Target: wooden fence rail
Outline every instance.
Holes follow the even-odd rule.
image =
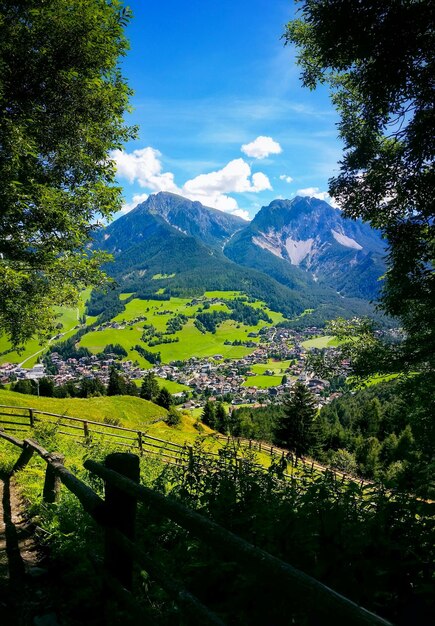
[[[359,606],[310,576],[253,545],[196,512],[167,497],[139,484],[139,457],[131,454],[113,453],[107,457],[105,465],[92,460],[85,461],[84,468],[105,481],[105,500],[101,499],[92,489],[66,469],[60,456],[47,451],[36,442],[29,439],[22,441],[0,430],[0,437],[20,448],[22,452],[14,467],[13,472],[23,468],[35,452],[47,463],[44,491],[45,499],[57,498],[58,490],[54,484],[55,480],[61,481],[79,500],[84,508],[98,524],[106,528],[105,555],[105,564],[109,574],[114,575],[125,589],[131,587],[132,561],[139,562],[178,605],[182,611],[200,625],[224,626],[223,622],[194,596],[188,592],[180,582],[172,579],[134,542],[134,524],[137,502],[152,504],[154,510],[173,521],[213,548],[227,556],[230,561],[235,559],[259,574],[262,578],[279,580],[281,585],[285,584],[290,602],[297,600],[307,615],[318,623],[318,619],[334,617],[335,625],[388,626],[389,622]]]
[[[160,457],[169,463],[182,462],[187,462],[188,447],[152,436],[143,431],[124,427],[112,424],[48,412],[28,407],[16,407],[8,405],[0,405],[0,424],[5,431],[22,433],[27,428],[32,427],[37,423],[42,421],[53,424],[63,429],[58,431],[61,435],[70,436],[76,436],[81,433],[86,441],[94,435],[109,437],[115,441],[117,446],[139,451],[140,456],[144,453]],[[329,471],[343,480],[353,480],[365,485],[372,485],[372,481],[359,479],[339,470],[326,467],[310,459],[300,459],[294,463],[294,458],[288,451],[261,441],[236,437],[226,436],[220,433],[213,433],[212,438],[219,442],[233,444],[235,457],[243,458],[243,454],[248,450],[261,452],[270,456],[273,463],[282,458],[283,467],[287,467],[286,463],[290,463],[291,473],[282,470],[283,478],[297,481],[301,479],[293,472],[298,462],[312,474],[316,471],[322,473]],[[220,454],[212,451],[203,451],[204,456],[219,458]],[[28,418],[28,422],[14,422],[10,420],[4,420],[4,417],[15,417],[22,420]],[[265,469],[264,465],[253,463],[259,468]],[[161,421],[161,417],[150,422]],[[20,411],[23,413],[13,413],[12,410]],[[21,426],[17,429],[10,426]]]

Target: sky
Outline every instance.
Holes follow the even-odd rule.
[[[131,101],[132,111],[126,118],[127,123],[138,125],[138,137],[112,154],[117,166],[117,181],[123,187],[124,204],[120,216],[133,208],[151,193],[169,190],[212,207],[250,219],[265,205],[277,198],[291,198],[297,195],[311,195],[327,200],[327,181],[336,172],[342,149],[336,129],[338,118],[330,102],[327,88],[321,88],[312,92],[302,87],[293,47],[285,46],[281,37],[287,22],[295,16],[297,7],[291,0],[188,0],[132,0],[128,3],[134,14],[127,30],[131,48],[122,62],[122,72],[134,93]]]

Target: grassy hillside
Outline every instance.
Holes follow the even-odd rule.
[[[29,407],[53,413],[97,421],[104,421],[104,419],[118,419],[122,427],[141,428],[149,425],[150,421],[154,420],[159,417],[164,418],[167,413],[165,409],[140,398],[129,396],[103,396],[91,398],[67,398],[63,399],[32,396],[4,390],[0,390],[0,404],[12,406]]]
[[[159,352],[163,363],[175,360],[185,360],[191,357],[207,357],[219,354],[226,358],[240,358],[252,352],[254,348],[230,345],[224,342],[245,341],[249,340],[258,344],[258,337],[247,337],[251,333],[257,333],[263,327],[284,321],[283,315],[270,310],[264,302],[258,301],[248,304],[253,309],[263,311],[273,321],[269,322],[261,320],[255,325],[250,325],[230,319],[221,322],[214,333],[210,332],[202,333],[195,325],[195,319],[199,313],[230,312],[231,302],[243,294],[233,291],[207,292],[199,299],[173,297],[169,300],[147,299],[135,298],[127,303],[123,312],[115,316],[112,321],[123,326],[123,328],[107,328],[90,332],[82,337],[80,346],[85,347],[94,353],[100,352],[106,345],[119,343],[127,350],[129,359],[138,361],[143,368],[150,365],[134,348],[137,344],[154,353]],[[182,329],[168,336],[179,341],[153,346],[146,341],[141,341],[142,335],[147,326],[152,325],[157,333],[165,333],[167,326],[178,314],[190,318],[183,325]]]
[[[14,363],[22,363],[24,367],[32,367],[37,361],[40,354],[45,351],[50,344],[53,343],[54,339],[42,344],[36,339],[29,341],[20,352],[11,349],[10,343],[5,336],[0,336],[0,364],[5,362]],[[80,319],[85,313],[85,304],[89,297],[92,290],[88,289],[81,294],[77,307],[55,307],[55,313],[58,317],[57,323],[59,326],[56,333],[62,335],[61,339],[64,340],[70,337],[78,324]],[[88,316],[86,322],[88,324],[92,323],[97,318]]]

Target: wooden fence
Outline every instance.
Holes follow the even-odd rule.
[[[187,508],[179,503],[140,484],[139,467],[139,456],[127,453],[114,453],[106,457],[105,465],[91,460],[85,461],[84,468],[103,479],[105,486],[105,499],[100,498],[92,489],[65,468],[62,457],[44,450],[38,443],[28,439],[21,441],[1,430],[0,437],[21,449],[21,453],[14,466],[12,473],[22,470],[36,452],[47,464],[43,494],[46,501],[53,502],[57,499],[61,483],[78,498],[83,507],[105,531],[104,575],[108,589],[134,613],[139,614],[138,608],[130,592],[133,573],[133,562],[138,562],[178,605],[191,624],[224,626],[222,620],[205,606],[178,581],[171,578],[134,542],[134,529],[137,503],[151,504],[154,511],[168,518],[229,559],[257,573],[259,580],[276,580],[289,591],[285,595],[290,611],[296,599],[312,623],[326,622],[341,625],[355,625],[388,626],[388,622],[354,603],[308,575],[253,545],[196,512]]]
[[[142,430],[131,429],[104,422],[88,420],[63,414],[62,415],[27,407],[20,407],[0,405],[0,424],[5,432],[26,433],[29,428],[33,428],[36,424],[44,422],[56,426],[58,434],[89,440],[96,435],[106,437],[118,447],[124,447],[130,450],[137,450],[140,455],[144,453],[157,455],[169,463],[177,463],[183,455],[187,455],[186,446],[151,436]],[[151,421],[150,424],[162,421],[162,417]]]
[[[51,423],[57,427],[57,433],[66,436],[81,437],[88,441],[96,435],[108,437],[116,447],[127,448],[131,451],[136,449],[140,455],[146,454],[159,456],[164,462],[171,464],[187,462],[190,451],[188,446],[182,445],[149,435],[144,431],[127,428],[105,422],[95,421],[43,411],[34,408],[0,405],[0,424],[4,431],[8,432],[25,433],[39,422]],[[282,466],[281,474],[284,479],[300,480],[296,467],[302,467],[305,472],[316,473],[333,472],[335,479],[358,481],[363,485],[373,485],[372,481],[359,479],[338,470],[326,467],[311,459],[301,458],[297,460],[286,450],[261,441],[237,437],[230,437],[219,433],[215,433],[209,437],[223,444],[230,444],[236,458],[243,459],[247,451],[258,452],[268,455],[273,463],[281,460]],[[204,456],[215,457],[220,456],[217,452],[208,451],[203,452]],[[254,462],[255,466],[264,470],[265,466]],[[155,418],[150,424],[162,421],[162,418]]]

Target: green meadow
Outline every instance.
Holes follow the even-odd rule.
[[[339,341],[333,336],[325,335],[326,336],[321,336],[313,338],[303,342],[301,345],[306,349],[316,348],[321,349],[329,347],[335,347],[339,345]]]
[[[241,386],[247,387],[268,388],[277,386],[281,384],[282,376],[272,375],[258,375],[247,377],[246,381]]]
[[[110,328],[89,332],[81,338],[79,345],[87,348],[94,354],[102,351],[106,345],[119,343],[129,352],[126,358],[137,362],[141,368],[150,368],[150,363],[134,349],[134,345],[140,345],[154,353],[160,352],[162,363],[167,363],[173,360],[185,360],[192,357],[204,358],[219,355],[223,358],[235,359],[244,357],[253,351],[254,347],[228,345],[224,343],[237,341],[258,343],[259,337],[247,337],[251,332],[256,333],[269,323],[261,320],[255,327],[227,319],[218,326],[215,333],[202,333],[194,326],[194,319],[199,312],[228,311],[230,302],[243,294],[237,291],[210,291],[195,299],[174,297],[167,301],[135,298],[126,303],[124,311],[111,320],[123,325],[122,329]],[[3,336],[0,340],[0,355],[0,362],[22,363],[26,367],[32,367],[48,346],[56,342],[54,338],[42,345],[35,339],[30,341],[20,353],[16,351],[8,352],[10,344]],[[167,328],[167,322],[177,314],[182,314],[189,318],[186,325],[169,338],[178,338],[178,342],[157,345],[150,347],[140,340],[145,326],[152,324],[158,332],[164,333]],[[58,329],[59,341],[63,340],[72,335],[85,311],[85,303],[90,294],[88,290],[82,294],[78,308],[63,308],[58,310],[59,316],[58,323],[63,325]],[[275,325],[284,319],[282,314],[271,311],[262,301],[248,304],[255,308],[263,308]],[[126,300],[134,294],[124,293],[119,296],[122,301]],[[87,316],[86,321],[87,325],[95,322],[97,318]],[[133,321],[138,318],[146,318],[137,322]]]
[[[30,340],[24,347],[22,351],[15,351],[9,352],[11,345],[5,336],[0,336],[0,363],[22,363],[24,367],[32,367],[37,361],[39,356],[48,346],[53,340],[41,343],[36,339]],[[78,306],[73,308],[61,307],[55,307],[55,311],[58,316],[57,324],[63,325],[57,330],[57,334],[62,334],[62,339],[68,338],[79,323],[80,318],[85,312],[85,304],[90,294],[90,290],[86,290],[81,294]],[[87,317],[86,322],[88,324],[92,323],[97,318],[91,317]]]
[[[39,397],[0,389],[0,404],[11,406],[28,407],[48,412],[95,421],[114,420],[119,420],[121,426],[132,428],[141,428],[149,425],[150,421],[160,417],[164,419],[167,413],[165,409],[151,402],[132,396],[102,396],[91,398],[67,398],[63,399],[57,398]]]
[[[138,362],[141,367],[149,367],[149,363],[133,348],[138,344],[155,353],[160,352],[162,362],[167,363],[174,360],[185,360],[192,357],[206,358],[218,355],[232,359],[241,358],[255,350],[244,346],[236,346],[225,344],[225,342],[246,341],[259,342],[258,337],[247,337],[252,332],[256,333],[268,323],[261,321],[254,327],[230,320],[226,320],[217,327],[216,333],[202,333],[194,326],[194,319],[198,313],[204,309],[204,305],[207,300],[207,312],[218,311],[229,311],[228,302],[241,295],[240,292],[227,292],[215,291],[205,293],[203,297],[192,300],[188,298],[172,298],[167,301],[149,299],[145,300],[136,298],[127,303],[125,310],[114,318],[113,322],[122,324],[124,328],[108,328],[88,333],[81,338],[80,345],[89,349],[92,353],[97,353],[110,343],[119,343],[128,351],[128,359]],[[168,321],[179,313],[190,318],[182,329],[169,337],[178,338],[178,342],[157,345],[150,347],[140,340],[145,326],[152,324],[158,332],[165,332]],[[257,308],[262,307],[275,323],[282,321],[283,315],[271,311],[261,301],[250,305]],[[147,319],[135,322],[133,320],[143,317]],[[213,299],[218,299],[218,302],[209,302]]]

